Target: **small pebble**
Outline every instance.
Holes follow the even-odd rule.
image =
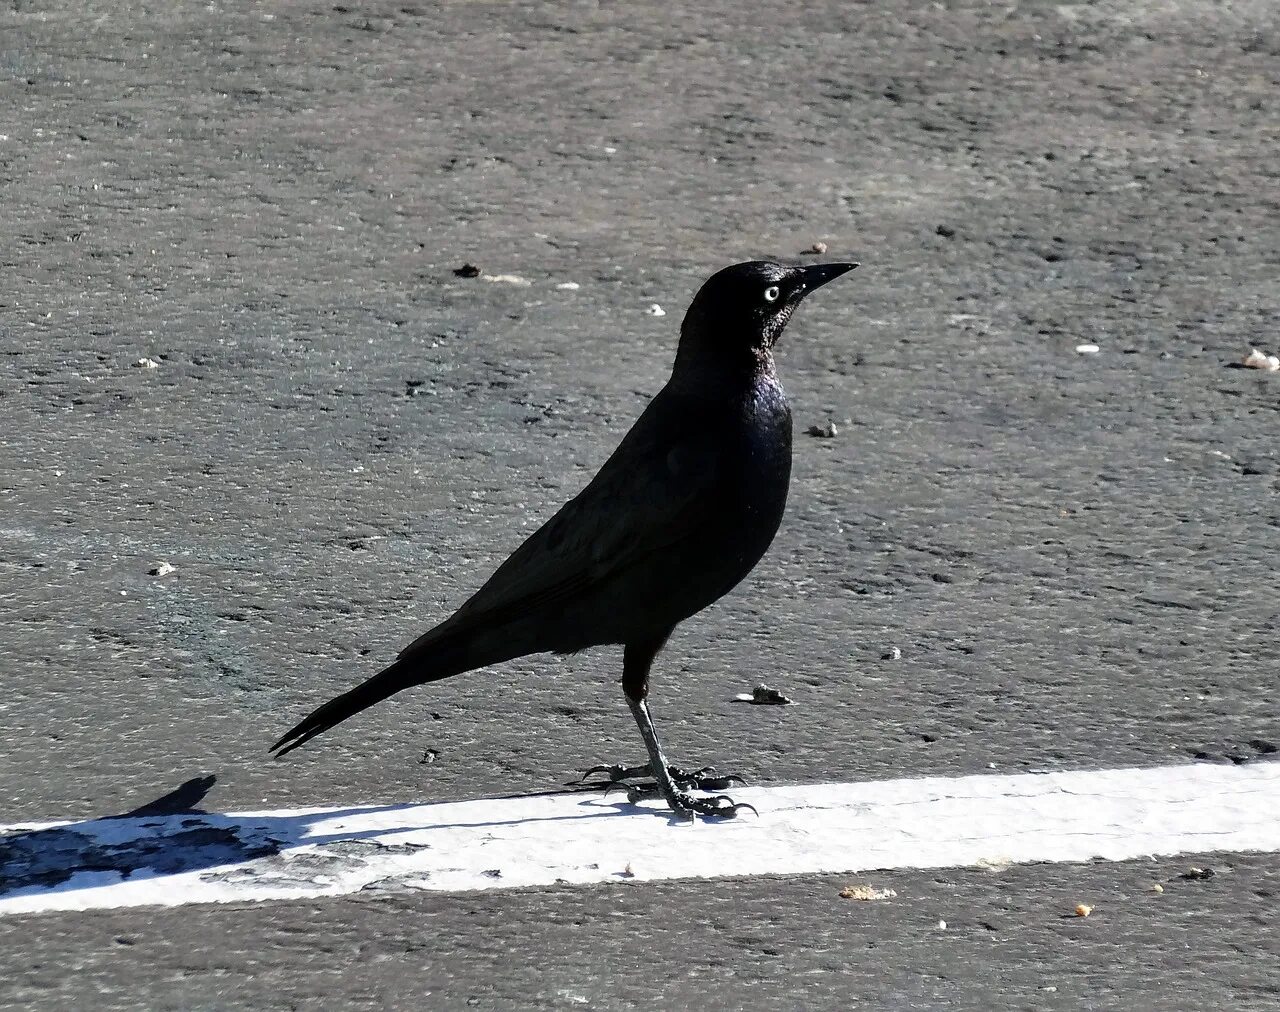
[[[759,705],[791,705],[794,701],[779,691],[762,684],[754,688],[752,694],[752,702]]]
[[[499,275],[488,275],[484,276],[484,280],[494,283],[502,283],[509,284],[521,287],[528,287],[533,283],[525,278],[517,275],[507,274],[501,274]]]
[[[156,566],[148,570],[148,574],[154,576],[166,576],[176,571],[176,567],[166,561],[160,563]]]
[[[822,255],[827,253],[828,247],[826,243],[820,240],[815,242],[803,253],[808,254]]]
[[[1189,880],[1206,880],[1214,877],[1217,873],[1211,868],[1203,868],[1192,866],[1179,877]]]
[[[881,660],[897,660],[901,659],[902,655],[901,649],[895,645],[881,655]]]
[[[1089,905],[1081,903],[1076,906],[1074,912],[1076,917],[1088,917],[1092,912],[1093,908]]]
[[[1254,347],[1250,353],[1242,362],[1245,367],[1268,371],[1280,371],[1280,358],[1275,355],[1269,355]]]
[[[1080,354],[1096,354],[1100,352],[1100,347],[1095,344],[1080,344],[1075,347],[1075,351]]]
[[[896,890],[885,888],[884,889],[866,885],[845,886],[839,893],[840,897],[846,899],[854,899],[866,901],[890,899],[897,896]]]
[[[937,923],[936,927],[940,930],[947,930],[947,924],[946,920],[940,919]]]
[[[935,230],[937,235],[946,238],[952,238],[955,234],[955,230],[947,225],[939,224]]]
[[[807,430],[808,435],[819,438],[833,438],[838,434],[838,430],[834,423],[829,421],[819,425],[812,425]]]
[[[479,267],[467,261],[460,267],[455,269],[453,273],[458,277],[468,279],[478,277],[481,272]]]
[[[1150,891],[1154,893],[1160,894],[1164,892],[1164,888],[1162,884],[1158,883],[1154,883],[1151,887]]]
[[[794,701],[779,691],[762,684],[757,686],[750,694],[743,693],[735,696],[734,701],[747,702],[759,705],[792,705]]]
[[[135,366],[138,367],[148,369],[154,369],[158,368],[160,363],[155,359],[148,357],[142,357],[135,362]]]
[[[654,303],[649,306],[647,311],[649,315],[656,317],[661,317],[666,315],[666,311],[657,303]]]
[[[557,290],[568,291],[576,291],[580,289],[580,284],[576,282],[570,281],[556,284],[555,287]]]

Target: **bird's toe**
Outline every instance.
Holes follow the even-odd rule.
[[[629,766],[618,764],[601,764],[581,771],[581,779],[574,783],[579,784],[587,784],[592,783],[596,786],[607,787],[632,779],[652,776],[652,770],[648,764]],[[589,778],[603,776],[602,780],[590,781]]]
[[[733,774],[725,774],[710,766],[705,766],[699,769],[690,771],[676,766],[671,766],[668,771],[677,786],[686,790],[692,789],[704,791],[721,791],[736,785],[746,786],[747,781],[743,777]]]
[[[690,820],[697,816],[728,819],[735,818],[739,812],[745,809],[758,816],[758,812],[752,805],[745,803],[736,803],[729,796],[721,794],[708,797],[696,797],[683,791],[678,791],[669,801],[671,808],[679,817]]]

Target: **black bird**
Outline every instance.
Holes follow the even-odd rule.
[[[792,418],[771,352],[796,307],[810,292],[858,266],[852,263],[793,266],[758,260],[725,268],[704,282],[685,315],[672,375],[589,485],[519,547],[455,614],[407,646],[391,666],[315,710],[271,747],[281,756],[353,715],[402,690],[528,654],[546,652],[565,654],[604,644],[624,645],[622,686],[649,753],[650,792],[659,793],[679,817],[731,816],[741,807],[725,796],[694,797],[688,789],[724,788],[732,780],[707,769],[689,772],[667,765],[646,704],[652,662],[676,626],[723,596],[748,574],[771,544],[784,512],[791,466]],[[612,783],[640,777],[646,768],[598,767]]]

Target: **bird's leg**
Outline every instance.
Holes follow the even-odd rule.
[[[628,702],[650,755],[650,772],[655,782],[656,789],[677,816],[691,820],[697,815],[725,817],[734,817],[740,809],[748,808],[755,813],[754,807],[746,804],[738,804],[724,794],[701,799],[686,792],[685,786],[677,783],[663,753],[645,699],[635,700],[628,698]],[[627,785],[629,798],[633,803],[656,792],[642,785]],[[683,784],[701,788],[701,780],[689,780]]]
[[[690,820],[698,815],[724,817],[732,817],[742,808],[752,808],[748,805],[735,803],[725,795],[699,799],[688,793],[689,789],[722,789],[738,778],[726,777],[709,768],[689,772],[669,765],[662,750],[646,702],[651,665],[666,639],[666,635],[648,642],[627,644],[624,650],[623,688],[649,755],[648,773],[653,779],[653,786],[625,783],[630,777],[642,775],[643,767],[600,767],[590,772],[603,772],[611,781],[627,786],[629,799],[633,801],[654,793],[660,794],[676,815]]]

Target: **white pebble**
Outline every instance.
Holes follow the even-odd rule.
[[[1280,371],[1280,358],[1275,355],[1269,355],[1254,347],[1248,356],[1244,359],[1242,364],[1247,367],[1267,371]]]
[[[494,283],[503,283],[522,287],[526,287],[530,286],[532,282],[527,279],[517,275],[505,274],[498,275],[481,275],[483,280]]]
[[[166,576],[176,571],[176,567],[166,561],[163,561],[149,571],[150,575],[161,577]]]
[[[142,357],[135,362],[135,366],[148,369],[154,369],[158,368],[160,363],[155,359],[148,357]]]
[[[580,289],[580,283],[570,281],[556,284],[555,287],[557,290],[568,291],[576,291]]]
[[[658,303],[654,303],[649,306],[648,311],[649,315],[656,317],[661,317],[666,315],[666,312]]]
[[[1080,354],[1098,354],[1101,348],[1095,344],[1080,344],[1075,347],[1075,351]]]

